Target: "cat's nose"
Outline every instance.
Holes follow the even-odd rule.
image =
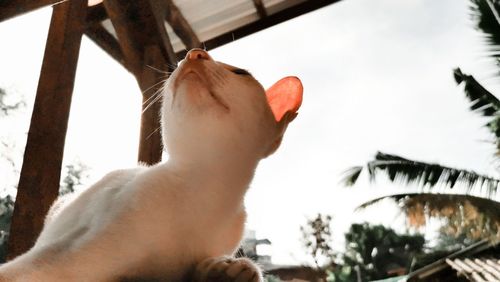
[[[201,49],[197,48],[191,50],[187,53],[186,58],[188,60],[210,60],[211,58],[207,52]]]

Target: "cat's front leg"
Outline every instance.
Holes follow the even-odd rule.
[[[263,280],[261,271],[257,265],[249,259],[245,258],[219,257],[214,258],[209,258],[204,260],[197,265],[194,276],[193,282],[210,282],[214,281],[223,282],[262,282]]]

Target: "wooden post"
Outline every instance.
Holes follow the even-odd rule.
[[[45,215],[58,194],[60,183],[60,175],[71,100],[81,40],[85,25],[87,0],[70,0],[54,6],[40,77],[27,140],[10,233],[8,258],[12,258],[28,250],[34,243],[42,228]]]
[[[161,161],[162,151],[160,115],[161,109],[161,98],[157,95],[162,95],[159,92],[163,85],[162,81],[168,78],[167,73],[163,73],[159,70],[167,70],[169,69],[158,46],[151,45],[144,49],[144,66],[141,74],[137,76],[138,83],[143,95],[143,101],[141,121],[140,138],[138,156],[138,161],[150,164],[154,164]]]

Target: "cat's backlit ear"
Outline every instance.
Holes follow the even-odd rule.
[[[287,112],[296,113],[301,105],[302,101],[303,87],[300,79],[294,76],[289,76],[284,78],[283,78],[277,82],[266,91],[267,100],[271,108],[277,122],[279,122]]]
[[[267,101],[271,107],[275,119],[279,122],[287,112],[296,113],[302,103],[302,93],[304,90],[302,83],[298,77],[294,76],[288,76],[279,80],[272,86],[266,91]]]

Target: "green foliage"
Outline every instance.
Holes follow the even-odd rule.
[[[329,281],[358,281],[358,276],[363,281],[367,281],[385,278],[391,276],[391,271],[408,271],[417,255],[423,254],[425,240],[422,235],[397,234],[393,229],[385,227],[382,225],[371,225],[367,223],[360,224],[352,224],[349,230],[345,235],[346,245],[346,250],[339,258],[341,262],[329,276]]]
[[[282,282],[282,280],[278,278],[280,277],[278,277],[273,275],[265,275],[264,278],[264,282]]]
[[[371,225],[367,223],[357,224],[352,224],[349,230],[345,235],[345,252],[337,253],[332,249],[330,223],[331,217],[319,214],[313,219],[308,220],[306,225],[301,228],[304,239],[304,245],[309,255],[315,260],[319,271],[326,273],[329,281],[358,281],[358,277],[363,281],[367,281],[389,277],[392,271],[408,271],[417,257],[425,255],[424,251],[425,240],[422,235],[397,234],[393,229],[378,225]],[[319,262],[322,259],[324,262],[321,266]]]
[[[10,227],[11,220],[14,207],[14,202],[11,196],[7,196],[0,199],[0,263],[5,262],[5,257],[7,253],[7,244]]]

